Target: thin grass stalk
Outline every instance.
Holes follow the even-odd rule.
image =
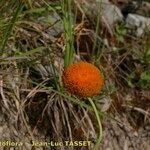
[[[49,60],[50,63],[52,67],[52,72],[54,73],[54,77],[53,75],[54,79],[55,85],[58,91],[61,91],[61,85],[59,84],[61,84],[59,75],[58,74],[56,71],[56,68],[53,61],[52,60],[52,56],[51,55],[52,51],[49,47],[49,51],[48,54],[50,59]]]
[[[4,50],[10,35],[14,26],[16,21],[17,21],[18,17],[21,12],[23,7],[23,3],[21,2],[19,2],[19,4],[16,10],[13,15],[11,20],[10,21],[10,22],[4,32],[4,34],[1,45],[0,54],[1,56],[3,54]]]
[[[28,0],[29,7],[32,8],[32,3],[33,1],[32,0]]]
[[[145,45],[145,49],[144,47],[145,51],[144,57],[149,67],[150,67],[150,31],[147,36],[146,42]]]
[[[103,134],[101,120],[99,114],[99,112],[96,107],[92,99],[90,98],[88,98],[89,101],[92,107],[96,117],[98,123],[99,129],[99,133],[97,141],[93,149],[94,150],[98,150],[98,148],[102,140],[102,134]]]
[[[62,0],[62,6],[63,18],[63,22],[65,34],[65,51],[64,62],[64,66],[66,67],[73,62],[74,46],[74,37],[73,32],[74,32],[73,28],[74,30],[74,25],[73,21],[72,16],[71,6],[72,0]]]
[[[99,32],[100,25],[102,12],[102,0],[100,0],[99,3],[99,9],[97,19],[95,33],[94,42],[93,46],[92,55],[93,60],[95,57],[95,52],[97,44],[97,36]]]
[[[63,93],[57,90],[55,90],[51,87],[47,87],[43,85],[40,85],[41,88],[42,86],[42,90],[38,90],[38,92],[45,92],[50,93],[48,92],[53,92],[61,96],[67,100],[68,100],[73,103],[77,105],[82,108],[85,108],[89,111],[93,112],[93,111],[92,107],[87,104],[84,102],[80,100],[76,97],[73,97],[69,95]],[[106,113],[98,111],[98,114],[101,116],[105,116],[122,125],[122,122],[121,122],[113,117],[109,115]],[[21,91],[25,91],[30,92],[33,90],[25,89],[21,89]],[[33,84],[38,85],[38,83],[31,81],[33,82],[28,81]],[[47,81],[46,79],[45,83]]]

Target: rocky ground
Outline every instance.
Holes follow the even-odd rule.
[[[101,101],[99,106],[102,111],[110,113],[115,120],[111,119],[107,117],[103,120],[103,131],[104,129],[103,141],[100,149],[105,150],[150,150],[150,90],[138,90],[136,91],[131,91],[127,96],[127,92],[120,96],[118,96],[116,91],[115,95],[107,96]],[[102,14],[101,20],[104,27],[107,31],[107,33],[110,37],[114,37],[114,29],[117,23],[123,22],[127,30],[128,34],[137,40],[143,38],[150,29],[150,4],[149,0],[133,0],[135,1],[127,0],[101,0],[103,5],[99,5],[99,0],[95,0],[93,3],[93,0],[76,0],[80,6],[84,12],[87,20],[96,20],[97,14],[100,13]],[[16,116],[15,112],[11,121],[12,124],[6,124],[7,118],[2,112],[7,111],[3,107],[0,111],[0,142],[5,140],[5,139],[13,141],[17,139],[20,140],[20,139],[25,143],[24,147],[18,148],[13,147],[4,149],[17,150],[32,149],[30,141],[26,138],[22,139],[22,137],[26,137],[26,133],[27,131],[26,127],[19,129],[14,119]],[[45,35],[50,36],[52,41],[59,40],[63,37],[60,36],[63,30],[62,24],[55,24],[53,28],[47,29]],[[117,47],[110,47],[113,45],[109,39],[103,39],[103,42],[106,47],[114,49]],[[36,66],[34,69],[41,75],[44,80],[46,77],[44,71],[40,72],[42,66]],[[52,22],[56,22],[60,19],[58,15],[54,13],[50,18]],[[129,104],[136,101],[136,100],[140,102],[133,107]],[[43,136],[37,134],[37,139],[44,138]],[[62,61],[62,58],[56,62],[56,66]],[[40,17],[38,21],[43,22],[44,18]],[[36,148],[36,150],[43,150],[47,148]],[[90,31],[90,37],[95,35]],[[99,12],[99,7],[101,7],[102,12]],[[127,88],[123,88],[124,92],[126,92]],[[0,86],[1,94],[3,93],[2,89]],[[49,71],[50,66],[46,66]],[[79,49],[83,48],[80,44]],[[117,101],[117,104],[112,101]],[[83,55],[83,57],[89,57],[84,55]],[[76,32],[78,33],[78,27]],[[89,21],[91,24],[94,23]],[[68,148],[64,150],[69,150]],[[2,81],[0,84],[3,84]],[[55,37],[59,37],[58,39]],[[114,38],[110,38],[111,40]]]

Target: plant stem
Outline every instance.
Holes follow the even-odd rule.
[[[62,4],[63,20],[64,29],[65,33],[64,31],[65,39],[65,50],[64,65],[66,67],[72,63],[73,62],[74,46],[74,23],[71,8],[72,0],[62,0]]]
[[[94,150],[98,150],[98,147],[102,139],[102,134],[103,130],[102,132],[102,126],[99,114],[97,109],[92,99],[90,98],[88,98],[89,101],[95,113],[97,121],[98,121],[99,129],[99,134],[96,144],[93,149]]]

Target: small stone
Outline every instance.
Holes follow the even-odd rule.
[[[144,17],[140,15],[134,14],[128,14],[126,21],[126,27],[130,28],[128,29],[132,29],[136,30],[135,35],[138,37],[142,36],[146,30],[150,30],[150,18]]]
[[[107,22],[109,25],[113,25],[115,23],[119,21],[122,21],[123,17],[123,16],[120,9],[116,6],[112,4],[109,2],[107,3],[103,3],[102,6],[102,14],[107,21]]]

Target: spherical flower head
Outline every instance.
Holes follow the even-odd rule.
[[[101,90],[103,86],[104,80],[101,74],[101,73],[98,68],[91,64],[86,62],[80,62],[71,65],[64,70],[63,74],[62,79],[64,86],[67,90],[69,92],[72,94],[76,95],[80,97],[89,97],[93,96],[98,95]]]

